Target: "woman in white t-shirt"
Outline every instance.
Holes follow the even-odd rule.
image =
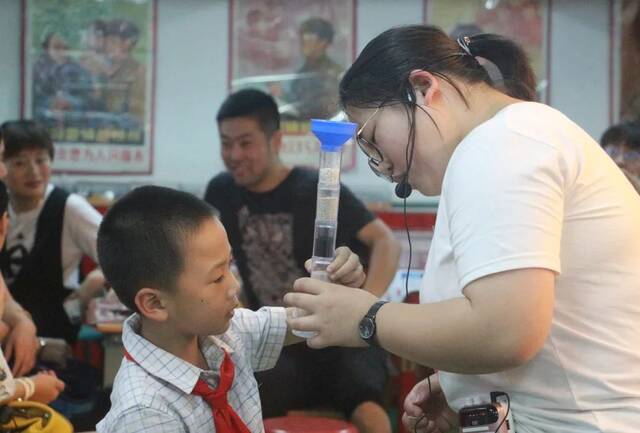
[[[436,225],[418,305],[389,303],[382,305],[370,294],[310,279],[298,280],[285,302],[308,310],[310,315],[290,320],[293,328],[319,332],[307,342],[311,347],[379,345],[395,354],[439,370],[438,374],[418,384],[406,399],[404,422],[413,431],[444,432],[458,425],[458,410],[474,402],[486,402],[493,391],[507,392],[517,433],[567,432],[576,433],[637,431],[640,417],[640,199],[626,178],[596,142],[574,123],[552,107],[530,101],[535,97],[533,73],[520,47],[497,35],[480,35],[452,40],[437,27],[411,26],[388,30],[370,42],[343,78],[340,89],[341,101],[350,118],[361,125],[356,138],[375,172],[403,185],[397,189],[401,196],[409,184],[426,195],[441,195]],[[493,84],[477,57],[490,60],[500,69],[504,81]]]
[[[2,348],[0,348],[0,406],[19,398],[36,401],[43,403],[48,403],[56,399],[61,391],[64,390],[65,384],[51,371],[42,372],[28,377],[14,378],[12,371],[9,367]],[[7,213],[8,197],[5,184],[0,179],[0,246],[4,243],[7,231],[8,223]],[[2,276],[0,274],[0,317],[5,317],[8,302],[14,302],[11,298]],[[2,156],[4,150],[2,141],[0,138],[0,178],[7,174]],[[13,370],[20,374],[24,373],[24,369],[17,369]],[[28,344],[28,342],[20,341],[18,345]],[[19,360],[14,359],[14,364]],[[2,325],[6,326],[2,321]],[[18,350],[13,348],[10,350]]]
[[[7,236],[5,248],[0,251],[0,268],[13,297],[32,315],[40,336],[63,339],[70,343],[75,342],[78,334],[81,311],[91,298],[99,294],[104,284],[104,277],[99,269],[80,286],[78,280],[78,267],[83,256],[88,256],[97,261],[96,242],[101,216],[84,198],[67,192],[50,184],[51,168],[55,152],[53,142],[46,128],[29,119],[4,122],[0,127],[1,137],[4,147],[4,158],[7,168],[5,180],[10,196],[9,215],[11,222]]]

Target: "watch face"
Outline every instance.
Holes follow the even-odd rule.
[[[364,317],[361,321],[359,325],[359,329],[360,337],[365,340],[372,338],[375,332],[375,324],[372,319],[368,317]]]

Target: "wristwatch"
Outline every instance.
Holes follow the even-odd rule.
[[[38,341],[38,345],[37,354],[39,355],[46,346],[47,345],[47,341],[46,338],[41,337],[37,337]]]
[[[380,347],[376,337],[376,315],[379,310],[382,306],[389,301],[384,301],[380,300],[373,304],[367,313],[362,319],[359,324],[359,335],[368,345],[373,346]]]

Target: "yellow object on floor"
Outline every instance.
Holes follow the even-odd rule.
[[[0,433],[73,433],[73,427],[70,422],[59,413],[52,409],[47,405],[31,401],[14,401],[5,406],[0,409],[0,413],[3,419],[7,419],[6,423],[0,424]]]

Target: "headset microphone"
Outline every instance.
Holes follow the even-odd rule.
[[[406,199],[407,198],[411,195],[412,191],[412,187],[407,180],[407,176],[405,175],[400,182],[396,185],[395,190],[395,194],[398,198],[402,199]]]

